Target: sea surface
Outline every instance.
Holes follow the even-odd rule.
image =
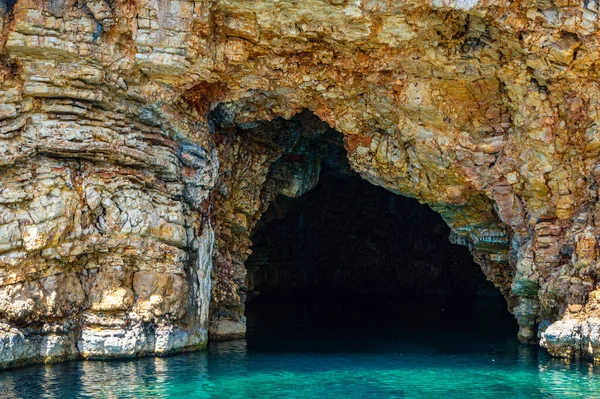
[[[448,304],[443,301],[410,301],[386,298],[366,302],[360,298],[316,299],[259,298],[248,307],[248,340],[212,344],[206,352],[181,354],[162,358],[145,358],[128,361],[93,362],[73,362],[44,366],[31,366],[14,370],[0,371],[0,398],[377,398],[600,398],[600,367],[587,362],[567,362],[550,358],[542,349],[519,344],[516,338],[516,325],[501,299],[490,298]]]

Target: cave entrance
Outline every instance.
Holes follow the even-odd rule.
[[[298,198],[278,196],[263,215],[252,237],[253,251],[246,263],[250,290],[261,295],[303,295],[400,296],[410,298],[434,298],[444,300],[501,295],[485,277],[466,247],[453,244],[448,240],[450,230],[438,214],[416,200],[396,195],[355,176],[324,175],[314,189]]]
[[[450,230],[439,214],[414,199],[397,195],[362,179],[349,168],[341,133],[330,130],[299,151],[290,151],[272,165],[269,180],[280,180],[299,164],[307,165],[306,157],[315,155],[321,161],[316,181],[313,171],[291,174],[296,177],[279,185],[284,187],[262,215],[252,234],[252,253],[245,263],[247,274],[247,297],[246,312],[249,341],[275,338],[306,337],[312,334],[330,334],[337,339],[348,334],[362,337],[376,333],[393,334],[412,332],[422,336],[423,329],[431,332],[450,329],[496,332],[501,324],[509,337],[515,337],[516,322],[506,309],[506,302],[498,291],[485,277],[466,246],[452,244],[449,240]],[[305,182],[307,174],[311,176],[312,183]]]

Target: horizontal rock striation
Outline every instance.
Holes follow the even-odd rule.
[[[126,23],[128,8],[113,11],[106,2],[98,1],[87,3],[89,11],[74,3],[46,2],[19,2],[10,10],[5,8],[0,103],[0,361],[2,367],[34,361],[51,361],[77,357],[92,358],[136,356],[147,353],[164,353],[206,345],[208,326],[208,290],[212,260],[212,228],[202,208],[217,176],[217,159],[204,123],[184,117],[186,105],[172,99],[159,84],[150,82],[143,74],[123,71],[134,70],[133,41],[122,39],[132,32]],[[112,43],[100,43],[99,37],[111,19],[120,23],[104,38]]]
[[[205,345],[209,327],[214,338],[244,335],[245,266],[252,229],[277,192],[296,197],[312,187],[324,155],[298,164],[294,147],[306,137],[323,134],[326,128],[309,116],[291,117],[307,110],[343,135],[350,166],[363,178],[395,193],[417,198],[441,214],[452,231],[452,242],[467,245],[489,280],[501,291],[519,324],[522,341],[542,343],[555,356],[584,356],[599,359],[597,210],[600,139],[598,132],[598,5],[596,1],[490,0],[309,0],[303,1],[177,0],[0,0],[0,366],[78,357],[94,358],[132,356],[193,348]]]

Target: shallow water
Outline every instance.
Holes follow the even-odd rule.
[[[147,358],[131,361],[103,362],[72,362],[47,366],[35,366],[0,372],[0,397],[41,398],[131,398],[374,398],[600,398],[600,371],[589,363],[553,360],[544,351],[517,343],[515,321],[504,311],[502,303],[490,299],[479,301],[477,306],[412,303],[347,301],[327,306],[317,300],[304,304],[282,301],[256,303],[248,309],[248,340],[214,344],[206,352],[185,354],[164,358]]]

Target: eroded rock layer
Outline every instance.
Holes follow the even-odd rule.
[[[599,172],[598,2],[593,0],[309,0],[303,1],[177,0],[0,0],[0,365],[80,357],[132,356],[193,348],[205,344],[209,327],[214,338],[244,335],[245,266],[252,230],[276,193],[297,197],[314,186],[327,155],[303,146],[303,140],[332,128],[342,133],[351,168],[369,182],[428,204],[450,225],[453,242],[467,245],[489,280],[501,291],[518,322],[522,341],[539,341],[554,355],[600,357],[600,288],[598,284],[598,176]],[[323,122],[307,116],[307,109]]]

